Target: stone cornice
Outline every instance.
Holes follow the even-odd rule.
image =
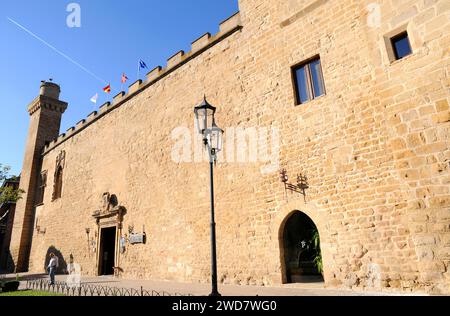
[[[32,115],[40,109],[45,109],[62,113],[64,113],[68,106],[68,103],[45,96],[41,95],[40,95],[32,101],[28,107],[28,111],[30,115]]]

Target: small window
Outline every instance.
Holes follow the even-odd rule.
[[[37,201],[37,205],[38,205],[42,204],[44,200],[45,190],[45,189],[47,185],[47,173],[46,171],[41,173],[40,180],[38,196]]]
[[[293,68],[293,74],[295,87],[296,97],[296,103],[297,105],[305,103],[316,98],[320,96],[325,95],[325,88],[321,64],[320,58],[316,58]]]
[[[404,32],[400,34],[391,38],[392,49],[393,49],[395,57],[395,60],[399,60],[413,53],[412,52],[412,51],[408,34],[407,32]]]
[[[55,174],[54,187],[53,197],[53,201],[61,198],[62,194],[63,176],[63,170],[60,166]]]

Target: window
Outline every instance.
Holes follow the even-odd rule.
[[[411,54],[412,52],[409,37],[407,32],[404,32],[391,38],[391,43],[393,51],[395,56],[395,60],[399,60]]]
[[[62,185],[63,171],[62,167],[59,167],[55,175],[54,188],[53,196],[53,200],[56,200],[61,198],[62,194]]]
[[[320,58],[315,58],[307,62],[293,68],[293,74],[295,87],[296,97],[296,103],[297,105],[305,103],[316,98],[320,96],[325,95],[325,88],[321,64]]]
[[[61,151],[58,155],[56,159],[56,164],[54,177],[53,190],[52,201],[54,201],[61,198],[62,194],[63,176],[63,169],[65,165],[65,158],[66,154],[65,151]]]
[[[39,189],[37,201],[37,205],[38,205],[42,204],[44,200],[45,190],[45,189],[47,185],[47,171],[43,172],[42,171],[40,178]]]

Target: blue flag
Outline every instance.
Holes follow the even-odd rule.
[[[146,64],[143,60],[140,60],[139,62],[140,68],[144,69],[148,69],[147,65]]]

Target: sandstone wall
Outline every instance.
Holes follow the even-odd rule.
[[[123,234],[131,224],[140,232],[145,227],[148,239],[146,245],[129,246],[120,259],[124,277],[206,282],[210,273],[209,216],[209,171],[207,163],[176,163],[171,159],[173,146],[172,131],[179,127],[193,128],[193,109],[206,93],[210,102],[218,107],[217,122],[222,127],[259,127],[278,128],[280,137],[280,167],[285,167],[292,177],[301,172],[308,176],[310,185],[305,203],[300,195],[286,195],[278,173],[261,173],[265,163],[231,163],[229,157],[216,168],[218,263],[219,280],[227,283],[268,285],[281,284],[283,271],[280,249],[280,231],[286,218],[295,210],[303,211],[315,221],[321,234],[325,278],[327,285],[404,290],[449,292],[450,225],[450,125],[449,98],[450,10],[448,1],[426,0],[378,1],[379,8],[369,1],[270,1],[240,0],[242,29],[158,81],[119,107],[44,155],[43,170],[48,170],[48,185],[43,206],[36,211],[39,224],[47,229],[45,234],[35,234],[30,265],[32,270],[41,272],[47,248],[53,244],[67,259],[71,253],[87,274],[96,274],[96,256],[89,252],[85,228],[97,229],[91,213],[100,208],[100,197],[105,192],[115,193],[126,211]],[[296,107],[290,67],[319,53],[321,58],[327,95]],[[390,63],[384,36],[408,24],[414,53],[401,61]],[[62,199],[52,202],[51,195],[56,157],[62,149],[67,152]],[[380,9],[380,18],[370,15]]]

